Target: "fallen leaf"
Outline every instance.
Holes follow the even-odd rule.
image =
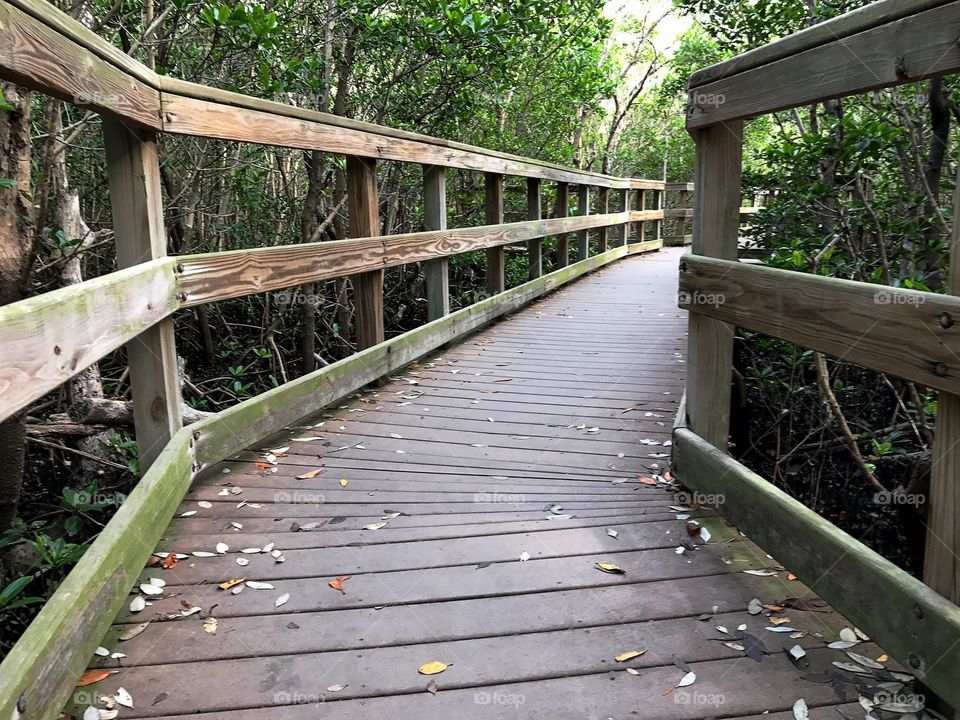
[[[110,672],[95,669],[93,670],[89,670],[83,674],[77,682],[76,687],[82,687],[93,684],[109,677]]]
[[[134,706],[132,697],[129,692],[122,687],[119,687],[114,697],[114,698],[118,704],[128,708],[133,708]]]
[[[384,527],[389,523],[386,522],[378,522],[380,523],[375,523],[364,525],[363,528],[365,530],[372,530],[370,531],[382,529]]]
[[[223,582],[217,586],[222,590],[228,590],[238,584],[245,582],[246,578],[244,577],[236,577]]]
[[[758,598],[753,598],[749,603],[747,607],[747,612],[751,615],[758,615],[762,610],[762,605]]]
[[[290,598],[290,593],[284,593],[275,600],[275,608],[278,608],[288,602]]]
[[[607,535],[613,538],[617,538],[619,534],[617,530],[608,528],[606,531]]]
[[[525,551],[525,552],[521,553],[519,557],[520,562],[524,562],[528,561],[531,557],[529,553]]]
[[[341,487],[347,487],[349,484],[349,480],[345,479],[341,479],[340,478],[339,483]]]
[[[270,583],[258,581],[246,581],[245,584],[248,587],[252,589],[261,590],[275,589],[275,586]]]
[[[595,563],[595,567],[603,572],[613,574],[626,574],[626,571],[614,564],[608,563],[601,563],[597,562],[599,563]]]
[[[178,561],[175,553],[171,552],[163,559],[162,566],[165,569],[172,569],[176,567]]]
[[[324,472],[325,472],[325,469],[316,469],[307,472],[300,475],[296,476],[297,479],[311,479],[315,478]]]
[[[646,648],[641,650],[633,650],[622,653],[618,655],[614,658],[616,662],[624,662],[626,661],[642,655],[646,652]]]
[[[657,485],[657,481],[653,478],[645,476],[638,476],[638,481],[646,485],[650,485],[653,486]]]
[[[421,665],[418,669],[418,673],[425,675],[432,675],[441,673],[448,668],[447,664],[437,661],[432,661]]]
[[[798,699],[794,704],[792,709],[794,718],[796,720],[808,720],[809,716],[809,713],[807,705],[804,699]]]
[[[626,668],[626,672],[630,674],[635,676],[640,674],[639,670],[638,670],[634,668]]]
[[[685,687],[691,685],[695,682],[696,678],[696,674],[693,672],[688,672],[679,682],[675,687]]]
[[[771,617],[770,622],[774,625],[782,625],[790,622],[789,618],[785,616],[779,617]]]
[[[118,640],[124,641],[132,639],[142,633],[150,623],[148,620],[147,622],[132,626],[118,636]]]
[[[858,642],[859,638],[853,630],[849,628],[843,628],[839,633],[839,638],[844,641],[851,642]]]
[[[439,685],[434,681],[432,680],[427,684],[426,689],[427,691],[434,695],[436,695],[439,690]]]
[[[341,691],[349,685],[345,683],[340,683],[342,684],[337,684],[330,686],[326,688],[327,691],[333,693]]]
[[[217,631],[218,625],[218,619],[214,617],[207,617],[203,622],[203,630],[207,633],[211,635],[215,635]]]
[[[346,594],[343,586],[343,582],[352,576],[340,576],[335,579],[328,582],[329,586],[334,589],[339,591],[343,594]]]

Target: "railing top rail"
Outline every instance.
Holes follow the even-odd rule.
[[[0,46],[0,74],[34,89],[68,99],[81,98],[90,108],[157,131],[294,147],[301,147],[380,158],[521,176],[537,177],[560,182],[623,189],[663,189],[663,181],[616,177],[383,126],[278,103],[157,74],[43,0],[0,0],[0,31],[6,36]],[[268,119],[279,120],[277,128],[257,123]]]
[[[882,0],[859,10],[820,24],[736,58],[700,71],[691,77],[687,113],[687,128],[695,129],[903,84],[960,70],[960,0]]]
[[[690,76],[689,87],[694,88],[789,57],[814,48],[928,9],[948,4],[952,0],[881,0],[827,21],[822,22],[798,32],[727,60],[698,70]]]

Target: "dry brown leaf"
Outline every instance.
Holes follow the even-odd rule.
[[[325,471],[325,469],[315,469],[296,476],[297,479],[311,479],[315,478]]]
[[[641,650],[635,650],[627,651],[618,655],[614,658],[616,662],[624,662],[626,661],[642,655],[646,652],[646,648]]]
[[[600,570],[606,573],[615,574],[626,574],[626,571],[614,564],[610,563],[601,563],[597,562],[599,563],[595,563],[595,567]]]
[[[340,576],[335,579],[328,582],[330,587],[341,592],[341,593],[345,594],[345,590],[343,586],[343,582],[352,576]]]
[[[233,578],[223,582],[217,586],[222,590],[228,590],[237,585],[246,581],[246,577],[239,577],[237,578]]]
[[[111,673],[103,670],[93,669],[86,672],[80,677],[75,687],[82,687],[96,683],[108,677]]]
[[[779,617],[769,617],[770,622],[774,625],[780,625],[785,624],[790,622],[789,618],[785,616]]]
[[[171,552],[163,559],[162,566],[165,569],[172,569],[176,567],[178,561],[175,553]]]
[[[657,485],[657,481],[654,478],[645,476],[638,476],[638,481],[646,485],[650,485],[653,486]]]
[[[345,479],[340,479],[339,483],[341,487],[347,487],[349,483],[349,480]]]

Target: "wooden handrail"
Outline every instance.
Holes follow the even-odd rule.
[[[960,70],[960,2],[956,0],[887,0],[862,9],[856,17],[844,16],[812,28],[799,41],[795,35],[759,49],[747,60],[733,61],[709,68],[691,78],[686,125],[691,129],[791,108],[886,87],[890,87]]]

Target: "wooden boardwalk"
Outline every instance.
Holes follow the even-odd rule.
[[[148,568],[141,579],[161,578],[166,584],[143,611],[122,613],[103,645],[124,658],[96,658],[92,666],[119,670],[97,685],[96,692],[111,695],[122,686],[133,698],[134,709],[121,708],[120,718],[200,716],[213,720],[275,718],[622,718],[793,717],[792,705],[803,697],[815,718],[842,718],[832,706],[843,703],[829,684],[800,677],[846,658],[824,647],[844,624],[834,613],[786,611],[790,626],[809,632],[799,639],[766,630],[772,619],[745,610],[752,597],[771,604],[806,591],[782,572],[771,578],[741,573],[775,563],[709,512],[692,511],[713,534],[707,544],[679,555],[676,548],[689,537],[678,510],[685,498],[639,481],[667,471],[671,427],[683,390],[686,313],[675,308],[678,249],[629,258],[595,273],[341,405],[325,411],[200,477],[157,550],[184,554],[174,568]],[[757,662],[722,642],[742,623],[770,652]],[[796,669],[783,650],[797,644],[807,648],[811,670]],[[417,668],[433,660],[450,666],[429,678]],[[221,589],[218,584],[241,577],[256,584]],[[671,691],[689,670],[697,674],[694,684]],[[616,563],[626,574],[603,573],[596,563]],[[631,650],[643,653],[622,663],[614,658]]]

